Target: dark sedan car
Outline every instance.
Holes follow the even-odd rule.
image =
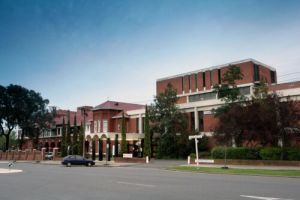
[[[64,157],[64,158],[62,162],[62,164],[67,166],[70,167],[72,165],[82,165],[91,166],[95,165],[95,162],[92,160],[86,159],[81,156],[77,155],[71,155]]]

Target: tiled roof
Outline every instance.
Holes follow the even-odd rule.
[[[128,111],[132,110],[143,109],[144,107],[144,105],[128,103],[112,101],[107,101],[93,108],[93,110],[120,110]]]
[[[63,122],[63,117],[65,121],[65,124],[67,124],[68,120],[68,113],[69,111],[70,121],[70,125],[73,126],[74,124],[74,119],[76,115],[76,124],[79,125],[80,125],[82,121],[82,124],[84,119],[82,113],[80,111],[74,112],[76,111],[61,110],[57,110],[56,112],[56,116],[54,120],[56,125],[61,125]],[[93,115],[92,111],[87,111],[86,114],[86,122],[91,121],[93,117]]]

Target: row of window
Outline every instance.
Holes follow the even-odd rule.
[[[192,80],[194,77],[195,88],[198,88],[198,73],[197,73],[193,75],[188,75],[188,86],[189,90],[191,90]],[[206,87],[206,72],[203,72],[202,75],[202,86],[205,87]],[[218,84],[221,84],[222,81],[221,76],[221,69],[218,69]],[[213,84],[213,71],[209,71],[210,75],[209,78],[210,76],[210,86],[214,85]],[[182,77],[182,91],[184,91],[184,77]]]
[[[94,126],[95,124],[94,130],[99,133],[100,131],[101,133],[101,121],[99,120],[95,121],[94,122]],[[102,129],[104,133],[107,133],[108,131],[108,120],[102,120]]]
[[[207,92],[209,93],[204,93],[192,95],[189,96],[189,102],[195,102],[199,101],[212,100],[217,99],[217,93],[215,92]],[[249,95],[250,93],[250,86],[245,86],[247,87],[240,87],[239,90],[241,95]]]

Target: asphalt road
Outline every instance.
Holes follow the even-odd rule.
[[[300,199],[300,179],[296,178],[269,177],[251,176],[229,175],[200,174],[184,172],[176,172],[159,169],[133,166],[129,167],[73,167],[69,168],[57,165],[47,165],[23,163],[17,163],[14,169],[22,169],[24,172],[13,174],[0,174],[0,200],[83,200],[87,199],[110,200],[194,200],[235,200],[260,199],[269,199],[267,197],[272,197],[280,199]],[[0,168],[7,168],[7,164],[0,163]]]

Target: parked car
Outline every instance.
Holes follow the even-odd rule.
[[[71,155],[64,157],[64,158],[62,162],[62,164],[68,166],[66,167],[70,167],[72,165],[82,165],[91,166],[95,165],[95,162],[92,160],[81,157],[83,156],[75,155]]]
[[[51,152],[49,152],[45,154],[45,159],[48,160],[52,160],[53,158],[53,153]]]

